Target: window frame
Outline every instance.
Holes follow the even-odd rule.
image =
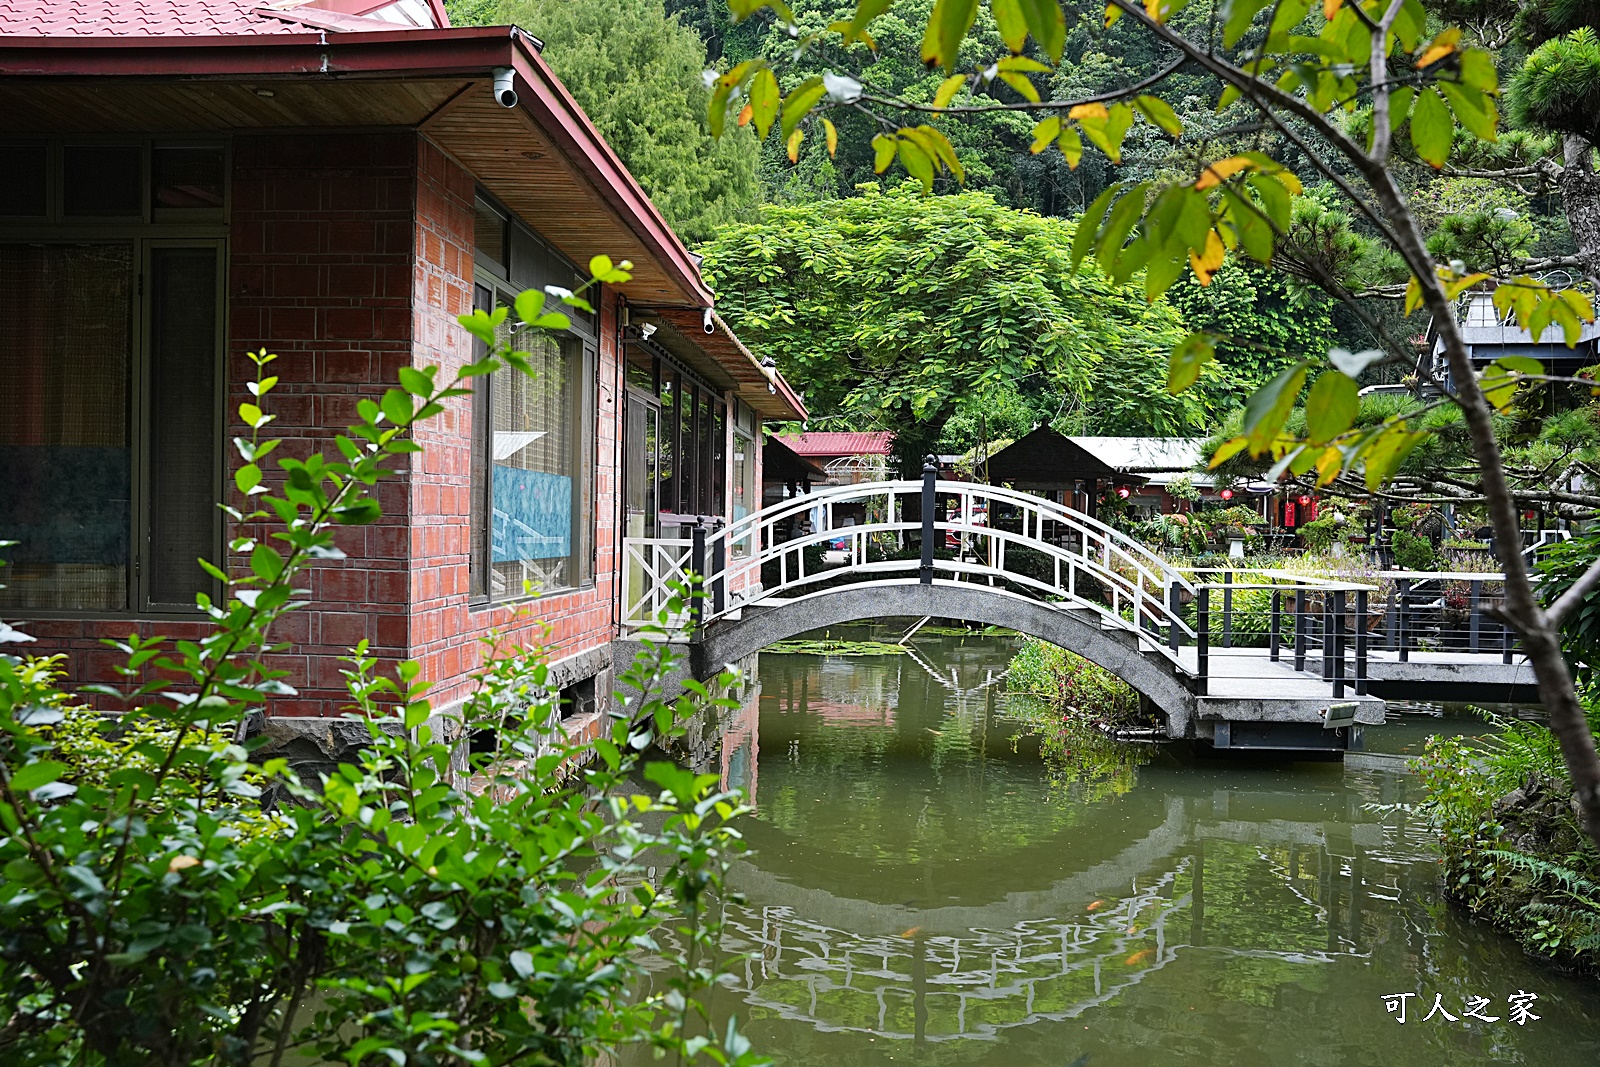
[[[492,593],[493,467],[492,439],[493,375],[477,380],[472,401],[472,456],[469,475],[469,558],[468,607],[474,611],[594,589],[598,584],[600,362],[598,314],[600,295],[598,286],[588,294],[598,313],[591,318],[577,313],[569,315],[572,327],[559,335],[577,341],[582,365],[578,374],[581,439],[575,452],[580,458],[581,493],[588,501],[587,515],[572,524],[572,548],[567,569],[578,568],[577,580],[561,586],[497,597]],[[510,275],[522,273],[513,255],[518,242],[581,278],[578,268],[488,193],[479,188],[474,218],[486,207],[503,222],[501,242],[506,263],[496,262],[479,252],[474,238],[472,282],[474,307],[478,307],[478,290],[490,293],[491,307],[509,305],[525,286]],[[563,280],[546,278],[539,284],[559,284]],[[481,528],[474,519],[481,509]]]
[[[149,514],[151,509],[149,469],[150,375],[153,364],[150,339],[152,286],[149,282],[152,248],[209,247],[217,248],[214,416],[217,429],[213,442],[214,501],[222,503],[228,482],[228,301],[233,163],[232,142],[228,137],[158,137],[134,134],[87,134],[64,137],[0,136],[0,151],[12,144],[43,144],[46,149],[46,213],[42,216],[0,215],[0,244],[65,245],[129,245],[132,255],[134,292],[129,327],[128,428],[130,448],[127,608],[4,608],[5,613],[39,619],[191,621],[204,616],[194,604],[149,606]],[[63,153],[68,146],[136,146],[141,150],[140,211],[138,216],[64,216]],[[198,210],[189,216],[175,217],[171,208],[158,221],[153,207],[153,152],[156,147],[217,147],[221,149],[223,208]],[[226,568],[224,515],[216,508],[210,537],[209,561]],[[215,596],[220,591],[213,580],[209,588],[196,588]]]

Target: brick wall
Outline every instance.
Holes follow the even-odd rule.
[[[596,476],[596,582],[592,587],[509,606],[473,607],[469,594],[469,535],[472,414],[469,397],[458,399],[418,437],[425,447],[409,487],[412,524],[409,544],[411,616],[410,655],[422,662],[422,676],[433,681],[435,706],[443,706],[463,695],[483,653],[479,641],[493,630],[504,632],[508,646],[528,646],[548,642],[553,659],[607,644],[613,636],[613,537],[619,477],[616,328],[618,305],[613,295],[604,292],[600,310]],[[471,359],[470,340],[455,318],[471,308],[474,186],[473,177],[424,137],[419,144],[412,316],[417,365],[438,364],[447,375]]]
[[[235,138],[231,226],[229,412],[250,396],[244,387],[254,372],[244,353],[264,347],[280,357],[270,368],[281,379],[265,407],[278,417],[268,431],[286,439],[278,454],[302,455],[318,449],[337,455],[332,436],[356,419],[356,404],[362,397],[378,398],[411,359],[411,274],[416,144],[414,134],[320,135],[299,132],[289,135]],[[384,516],[377,524],[340,530],[335,539],[350,558],[318,564],[311,573],[311,605],[285,618],[280,636],[295,646],[276,660],[302,695],[273,702],[272,715],[338,715],[346,701],[337,657],[364,638],[385,664],[405,655],[409,641],[407,580],[409,505],[403,458],[392,467],[401,473],[376,489]]]

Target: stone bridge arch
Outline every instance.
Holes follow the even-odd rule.
[[[745,606],[739,619],[725,617],[698,633],[692,645],[692,673],[701,679],[772,644],[821,627],[894,616],[948,618],[1008,628],[1062,647],[1104,668],[1126,682],[1166,716],[1169,736],[1185,737],[1195,706],[1195,697],[1168,658],[1141,652],[1131,631],[1104,628],[1097,614],[1076,612],[988,586],[955,582],[918,583],[911,580],[842,586],[792,600],[760,602]]]

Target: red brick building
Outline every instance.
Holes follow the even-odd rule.
[[[284,660],[301,692],[268,709],[276,716],[337,716],[344,702],[336,657],[364,638],[384,660],[419,659],[441,706],[460,696],[479,655],[475,639],[498,626],[524,636],[549,623],[562,682],[577,694],[604,692],[618,618],[620,533],[669,536],[741,515],[759,491],[760,421],[805,417],[798,396],[730,334],[689,253],[540,57],[540,43],[512,28],[448,28],[439,0],[334,0],[266,5],[244,0],[13,0],[0,13],[0,538],[18,541],[0,575],[0,616],[38,638],[28,651],[67,653],[73,681],[104,679],[117,659],[99,640],[134,630],[180,637],[200,629],[193,596],[211,585],[194,558],[222,559],[225,536],[217,509],[239,457],[229,444],[253,369],[244,353],[267,347],[281,382],[268,403],[290,455],[322,448],[408,365],[453,369],[475,357],[457,314],[506,302],[522,288],[575,287],[596,253],[633,261],[632,281],[606,288],[566,335],[534,342],[537,381],[500,373],[475,397],[456,401],[419,436],[427,450],[379,488],[383,520],[339,534],[347,560],[321,563],[311,576],[312,605],[288,619]],[[544,592],[530,606],[526,581]]]

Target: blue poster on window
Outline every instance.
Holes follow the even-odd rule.
[[[567,476],[498,465],[494,466],[493,491],[492,563],[563,558],[570,555],[572,521],[572,479]]]

